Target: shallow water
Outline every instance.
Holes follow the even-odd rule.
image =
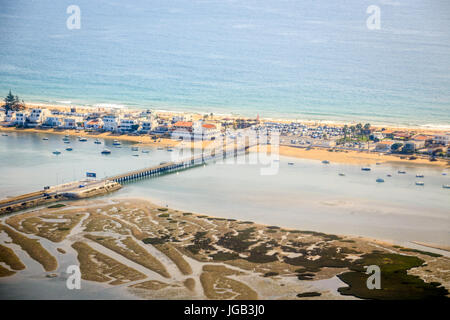
[[[450,175],[444,175],[441,168],[384,164],[371,166],[373,171],[363,172],[360,166],[330,163],[326,165],[318,161],[281,157],[277,175],[265,176],[260,174],[261,165],[241,164],[211,164],[168,175],[127,184],[119,191],[108,197],[142,197],[164,206],[168,206],[182,210],[307,230],[312,230],[331,233],[366,236],[403,243],[412,240],[450,245],[450,204],[449,189],[444,189],[441,185],[450,183]],[[72,141],[74,151],[56,157],[51,151],[64,145],[61,136],[49,136],[49,141],[43,141],[40,135],[12,133],[5,137],[0,137],[0,157],[3,161],[0,170],[0,176],[6,177],[0,185],[0,197],[4,197],[38,189],[45,185],[82,178],[87,170],[97,172],[99,177],[130,170],[170,160],[171,153],[164,150],[151,149],[151,153],[133,157],[130,146],[123,143],[119,150],[109,146],[113,153],[104,157],[100,153],[104,145],[95,145],[92,138],[87,142]],[[415,186],[415,180],[423,180],[426,186]],[[417,173],[425,174],[425,178],[415,179]],[[379,177],[384,177],[385,183],[379,183],[375,181]],[[405,170],[407,174],[398,174],[397,170]],[[347,176],[338,176],[341,171]]]

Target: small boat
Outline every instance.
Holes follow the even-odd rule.
[[[114,140],[113,143],[113,145],[117,146],[122,144],[117,140]]]
[[[422,174],[416,174],[416,177],[419,178],[424,178],[424,175]]]
[[[328,164],[331,163],[327,160],[323,160],[322,163],[324,164]]]
[[[294,163],[292,162],[288,162],[288,165],[294,165]]]
[[[137,157],[140,155],[138,154],[134,154],[131,156]]]
[[[80,138],[79,139],[80,142],[84,142],[88,141],[87,138],[82,137]]]
[[[101,151],[101,154],[111,154],[111,151],[109,149],[105,149]]]
[[[400,170],[399,169],[398,174],[406,174],[406,171]]]
[[[69,144],[71,142],[67,140],[63,142],[66,144]]]
[[[163,150],[163,148],[162,147],[158,147],[157,150]]]
[[[61,154],[61,152],[57,150],[56,150],[52,152],[53,154],[57,155]]]
[[[343,173],[339,173],[339,176],[345,176],[345,174]]]
[[[381,165],[381,163],[380,162],[376,162],[376,165]]]
[[[67,137],[65,137],[61,140],[65,141],[69,141],[70,139]]]
[[[132,147],[131,150],[134,151],[138,151],[138,147]]]
[[[381,183],[385,182],[384,179],[380,178],[379,178],[375,180],[377,181],[375,182]]]
[[[369,167],[364,167],[360,169],[363,171],[371,171],[371,168]]]
[[[391,174],[387,174],[387,177],[392,177],[392,175]]]
[[[450,185],[446,184],[448,185],[443,185],[443,188],[450,189]]]
[[[142,153],[149,153],[151,151],[147,150],[142,150]]]
[[[416,181],[415,184],[419,186],[424,186],[424,182],[420,181]]]
[[[49,139],[45,137],[41,140],[45,140],[45,141],[49,140]]]
[[[101,144],[101,141],[97,139],[93,142],[96,144]]]
[[[446,173],[442,173],[443,176],[446,176],[448,174]]]
[[[74,149],[70,147],[69,147],[64,150],[68,151],[72,151]]]
[[[174,150],[172,149],[167,149],[168,152],[172,152]]]
[[[8,136],[8,134],[2,134],[2,136]]]

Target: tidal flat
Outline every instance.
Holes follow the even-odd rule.
[[[107,294],[113,292],[115,297],[150,299],[387,299],[407,299],[448,298],[450,286],[450,258],[426,251],[414,250],[376,240],[258,224],[248,221],[209,216],[162,207],[141,199],[95,200],[68,202],[56,208],[42,208],[5,217],[0,220],[0,288],[3,282],[25,288],[28,281],[44,283],[51,282],[56,291],[65,292],[66,266],[75,264],[80,267],[82,280],[80,294],[88,287],[90,293],[95,292],[98,298],[111,298]],[[377,265],[381,270],[381,290],[369,290],[366,285],[367,277],[364,266]],[[10,298],[5,290],[0,290],[1,298]]]

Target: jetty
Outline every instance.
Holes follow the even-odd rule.
[[[42,205],[47,205],[53,202],[88,198],[102,195],[121,189],[123,184],[146,178],[155,177],[203,165],[210,161],[221,160],[232,156],[236,157],[240,154],[248,152],[248,149],[258,144],[256,143],[247,143],[242,145],[234,145],[231,147],[226,146],[222,151],[217,153],[204,151],[201,154],[177,161],[163,163],[150,167],[130,171],[125,173],[107,177],[101,180],[84,180],[76,181],[56,186],[46,187],[42,190],[18,196],[0,200],[0,215],[6,214]]]

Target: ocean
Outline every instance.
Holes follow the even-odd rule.
[[[252,116],[306,120],[351,121],[377,124],[450,128],[450,2],[443,0],[349,0],[345,1],[301,0],[182,0],[122,1],[112,0],[10,1],[0,0],[0,95],[5,96],[10,89],[27,102],[79,105],[120,105],[132,107]],[[369,30],[365,24],[369,14],[365,12],[371,4],[380,7],[380,30]],[[74,3],[80,7],[80,29],[69,30],[65,24],[70,15],[65,10]]]

